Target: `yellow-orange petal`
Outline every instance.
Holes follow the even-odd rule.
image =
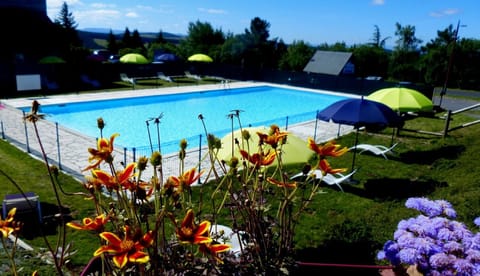
[[[209,229],[210,229],[211,223],[208,221],[204,221],[200,223],[197,230],[197,235],[202,235],[206,233],[208,233]]]
[[[69,222],[66,224],[69,228],[70,227],[77,230],[84,230],[84,226],[80,224],[73,222]]]
[[[118,246],[120,245],[122,241],[118,236],[113,233],[109,232],[103,232],[99,234],[99,236],[110,243],[111,245]]]
[[[131,262],[142,263],[146,263],[150,260],[148,254],[142,251],[137,251],[132,254],[128,256],[128,260]]]
[[[114,263],[117,267],[122,268],[127,264],[128,260],[128,252],[124,252],[126,253],[118,254],[112,257]]]

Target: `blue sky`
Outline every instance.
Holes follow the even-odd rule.
[[[480,0],[305,0],[185,0],[65,0],[78,25],[78,29],[93,28],[104,28],[123,31],[127,26],[131,32],[136,29],[140,32],[157,32],[161,31],[182,34],[187,34],[188,24],[195,21],[208,22],[216,29],[235,34],[243,33],[254,17],[258,17],[270,23],[270,38],[281,38],[287,43],[302,40],[314,46],[324,43],[344,42],[348,45],[367,43],[372,39],[375,25],[379,27],[382,38],[391,37],[386,44],[394,45],[396,38],[394,33],[396,21],[403,26],[410,25],[415,26],[417,38],[422,39],[424,44],[437,36],[437,31],[446,29],[451,23],[455,28],[459,20],[462,26],[459,31],[459,37],[480,39],[480,22],[478,15],[480,8]],[[52,20],[58,15],[59,9],[64,0],[47,0],[47,13]]]

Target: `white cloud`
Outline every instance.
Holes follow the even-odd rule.
[[[458,9],[444,9],[446,10],[432,12],[431,11],[430,16],[435,17],[441,17],[453,15],[457,14],[461,11]]]
[[[129,12],[125,14],[126,17],[131,18],[137,18],[140,16],[135,12]]]
[[[91,5],[90,3],[90,7],[97,9],[116,8],[116,5],[114,4],[97,3],[92,3]]]
[[[384,5],[385,4],[385,0],[372,0],[372,4],[375,5]]]
[[[201,12],[213,14],[225,14],[228,13],[224,10],[217,9],[213,9],[199,8],[198,10]]]

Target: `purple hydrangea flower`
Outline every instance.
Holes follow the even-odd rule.
[[[480,233],[472,233],[463,223],[453,220],[457,215],[451,204],[444,200],[430,200],[426,198],[410,198],[405,203],[406,207],[415,209],[421,212],[417,217],[401,220],[394,234],[394,240],[386,242],[383,249],[377,255],[377,259],[386,259],[394,265],[416,265],[417,269],[425,275],[480,275]],[[475,219],[474,223],[480,227],[480,217]]]
[[[476,217],[478,218],[474,219],[474,224],[480,227],[480,217]]]

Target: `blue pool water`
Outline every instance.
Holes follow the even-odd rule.
[[[102,117],[106,125],[103,131],[104,136],[108,137],[112,134],[117,132],[121,134],[115,141],[115,145],[130,148],[150,148],[149,130],[154,149],[158,149],[157,125],[151,120],[147,128],[146,120],[162,115],[159,126],[162,153],[170,153],[178,151],[178,142],[182,139],[187,139],[189,148],[198,147],[200,134],[205,137],[202,123],[198,118],[199,114],[203,115],[208,132],[220,137],[230,132],[232,122],[228,115],[233,110],[241,109],[240,118],[242,126],[253,126],[277,124],[281,127],[285,127],[288,118],[288,125],[315,119],[316,112],[335,102],[346,98],[338,95],[316,93],[294,89],[288,89],[270,86],[259,87],[215,90],[210,91],[106,100],[56,105],[42,105],[40,110],[43,114],[48,114],[47,119],[58,123],[63,126],[93,137],[99,137],[100,133],[97,127],[97,118]],[[233,122],[235,128],[238,128],[238,122],[236,117]]]

